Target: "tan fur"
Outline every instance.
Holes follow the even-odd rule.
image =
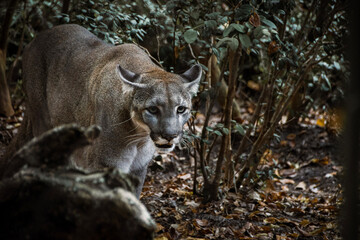
[[[191,95],[197,87],[201,74],[200,68],[193,68],[183,75],[178,75],[164,71],[152,62],[145,52],[133,44],[126,44],[115,46],[104,43],[85,29],[77,25],[63,25],[41,33],[26,47],[23,57],[23,69],[27,98],[26,113],[28,121],[24,122],[23,128],[28,131],[21,131],[19,139],[28,139],[61,124],[76,123],[86,127],[96,123],[102,128],[102,132],[95,144],[75,153],[74,160],[76,165],[90,169],[97,169],[105,167],[116,167],[125,172],[133,173],[143,180],[145,176],[147,166],[155,150],[154,141],[162,143],[164,138],[171,136],[180,138],[183,125],[189,116],[189,110],[183,114],[176,112],[179,106],[191,107]],[[148,108],[150,103],[155,104],[160,104],[161,115],[149,114]],[[173,143],[169,138],[169,144]],[[17,144],[17,148],[22,144]]]

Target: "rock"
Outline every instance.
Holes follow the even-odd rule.
[[[87,129],[74,125],[64,125],[45,133],[38,138],[33,139],[17,152],[11,160],[0,184],[0,239],[135,239],[152,239],[157,226],[144,206],[133,194],[138,179],[123,173],[116,169],[104,169],[103,171],[91,172],[71,167],[69,157],[73,151],[89,144],[99,133],[100,129],[94,126]]]

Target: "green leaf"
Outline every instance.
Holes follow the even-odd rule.
[[[231,49],[235,51],[238,47],[239,43],[237,39],[236,38],[232,38],[226,37],[224,38],[219,40],[219,41],[216,46],[218,48],[225,44],[226,45],[230,47]]]
[[[217,27],[217,22],[214,20],[208,20],[204,22],[204,23],[207,28],[214,29]]]
[[[222,136],[222,133],[220,131],[216,130],[215,129],[214,134],[215,134],[219,136]]]
[[[44,1],[43,4],[48,7],[52,6],[51,5],[51,2],[49,1]]]
[[[191,29],[187,30],[184,34],[184,38],[187,43],[190,44],[197,40],[198,34],[197,36],[197,31],[193,29]]]
[[[335,61],[333,63],[334,68],[339,71],[340,69],[341,71],[341,67],[339,63]]]
[[[193,19],[198,20],[200,15],[200,13],[196,11],[194,11],[190,13],[190,15]]]
[[[217,123],[216,126],[218,128],[223,128],[224,126],[225,125],[221,123]]]
[[[216,20],[217,18],[220,14],[220,12],[215,12],[207,14],[204,16],[210,19]]]
[[[229,27],[224,30],[223,35],[225,37],[229,36],[229,35],[234,29],[241,33],[246,33],[247,31],[247,27],[244,26],[244,25],[232,23]]]
[[[230,134],[229,133],[229,129],[227,128],[222,128],[222,132],[226,135]]]
[[[330,90],[331,90],[332,87],[330,81],[324,72],[323,74],[322,72],[321,77],[321,78],[325,80]]]
[[[249,48],[252,44],[250,37],[246,34],[239,34],[239,39],[241,43],[243,48],[245,49]]]
[[[267,28],[264,26],[258,26],[254,31],[254,35],[256,39],[260,39],[264,34],[264,30]]]
[[[277,27],[272,21],[265,19],[260,20],[266,25],[273,29],[277,29]]]
[[[235,23],[231,24],[235,30],[236,29],[238,32],[242,33],[246,33],[247,32],[247,28],[243,25],[239,24],[233,24]]]
[[[274,19],[281,24],[283,24],[283,22],[279,17],[273,16]]]
[[[279,14],[284,15],[286,14],[285,11],[280,9],[278,12]]]
[[[210,132],[211,132],[215,131],[210,127],[206,127],[206,130]]]
[[[201,141],[208,145],[212,144],[210,143],[212,142],[206,139],[201,139]]]
[[[278,134],[274,133],[273,135],[278,143],[279,141],[280,143],[281,138]]]
[[[251,5],[247,4],[244,4],[235,10],[235,15],[234,20],[237,21],[243,21],[248,19],[250,15],[253,10],[253,7]]]
[[[245,131],[243,127],[241,126],[243,125],[237,124],[236,124],[234,128],[236,132],[237,132],[243,136],[245,135]]]
[[[86,18],[84,16],[80,15],[76,15],[76,18],[80,20],[84,20]]]
[[[204,69],[207,73],[208,71],[208,67],[200,63],[199,63],[203,70]]]
[[[229,35],[234,29],[232,25],[229,26],[229,27],[224,30],[223,35],[225,37],[229,36]]]

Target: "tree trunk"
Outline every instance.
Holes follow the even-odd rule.
[[[360,158],[360,143],[360,127],[359,123],[360,115],[360,81],[359,83],[360,74],[358,64],[359,60],[359,43],[360,39],[358,30],[359,14],[359,5],[353,1],[351,20],[352,25],[351,30],[352,35],[351,40],[351,44],[348,49],[351,59],[351,78],[350,85],[347,90],[347,113],[345,127],[345,141],[343,146],[343,150],[345,155],[344,198],[342,222],[342,232],[344,240],[360,239],[360,229],[359,225],[360,209],[360,199],[359,194],[360,186],[359,182],[360,166],[359,162]]]
[[[224,134],[223,135],[219,153],[218,159],[216,164],[215,175],[212,181],[208,184],[204,184],[204,188],[203,192],[204,196],[204,201],[210,201],[218,199],[218,191],[222,174],[222,169],[225,159],[231,157],[231,154],[228,154],[231,149],[231,126],[232,110],[233,102],[235,95],[235,86],[238,74],[238,70],[241,53],[241,49],[231,50],[229,49],[229,85],[228,92],[226,97],[224,117],[224,127],[228,129],[229,132],[228,135]],[[231,158],[226,160],[231,161]]]
[[[10,95],[6,79],[6,55],[8,39],[8,33],[12,18],[18,2],[18,0],[13,0],[9,2],[4,21],[2,26],[2,30],[0,40],[0,115],[10,116],[14,114],[14,111],[12,106],[11,101]]]
[[[70,4],[70,0],[63,0],[62,11],[62,13],[67,14],[68,14]]]
[[[6,117],[14,115],[14,111],[12,106],[11,101],[10,95],[6,79],[6,67],[5,69],[6,58],[3,56],[5,55],[1,49],[0,50],[0,115],[6,116]]]
[[[221,70],[217,62],[217,59],[215,55],[213,55],[210,57],[211,77],[211,81],[212,89],[213,87],[214,89],[220,80],[220,84],[219,93],[217,99],[222,108],[225,108],[226,101],[228,90],[228,86],[224,80],[224,78],[220,79]],[[241,121],[241,118],[240,107],[235,98],[233,99],[232,112],[232,119],[233,119],[239,122]]]

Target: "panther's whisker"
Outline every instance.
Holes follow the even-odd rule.
[[[127,136],[123,137],[125,138],[129,138],[139,136],[146,136],[149,134],[145,132],[139,132],[141,133],[137,133]]]
[[[144,141],[139,147],[140,150],[146,143],[146,141]]]
[[[147,139],[144,137],[140,138],[138,138],[131,141],[127,143],[126,147],[128,147],[130,145],[138,143],[142,141],[145,141]]]
[[[131,119],[135,116],[131,117],[130,118],[119,123],[112,124],[111,126],[118,126],[127,122],[131,120]]]
[[[128,138],[123,141],[125,143],[126,142],[130,142],[140,139],[144,138],[144,139],[148,136],[143,135],[139,136],[128,136],[123,138]]]
[[[144,140],[140,146],[139,144],[139,148],[141,148],[148,142],[146,140],[148,139],[144,138]]]
[[[130,133],[136,130],[139,126],[137,123],[136,127],[129,131],[128,133]]]

